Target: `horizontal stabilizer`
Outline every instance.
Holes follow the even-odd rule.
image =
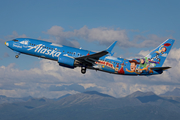
[[[168,69],[172,67],[152,67],[149,69],[157,71],[162,70],[163,71]]]

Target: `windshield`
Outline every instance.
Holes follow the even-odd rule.
[[[19,41],[15,39],[11,41],[17,42]]]

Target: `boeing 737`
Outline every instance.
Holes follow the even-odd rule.
[[[90,69],[97,70],[110,73],[122,75],[147,75],[145,76],[153,75],[162,74],[164,70],[166,70],[170,68],[171,67],[162,67],[163,64],[166,58],[172,47],[175,40],[171,39],[169,39],[164,42],[156,48],[150,52],[147,56],[141,58],[127,59],[123,58],[113,57],[113,53],[111,53],[112,50],[117,42],[118,41],[116,41],[110,45],[107,49],[100,52],[95,52],[67,46],[39,40],[27,38],[18,38],[11,41],[9,41],[5,42],[5,45],[11,49],[16,53],[15,57],[18,58],[21,53],[42,58],[48,59],[56,61],[61,66],[73,69],[76,67],[81,67],[81,73],[84,74],[86,73],[86,69]]]

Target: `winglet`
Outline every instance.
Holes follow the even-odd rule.
[[[106,51],[110,53],[111,55],[112,53],[111,52],[117,42],[116,40],[115,42],[110,45],[107,49]]]

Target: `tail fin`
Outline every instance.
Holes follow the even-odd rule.
[[[152,52],[145,57],[147,60],[148,58],[148,60],[150,63],[150,67],[162,67],[162,66],[164,62],[172,47],[175,40],[171,39],[169,39],[167,40],[160,45],[158,47],[151,51]]]

